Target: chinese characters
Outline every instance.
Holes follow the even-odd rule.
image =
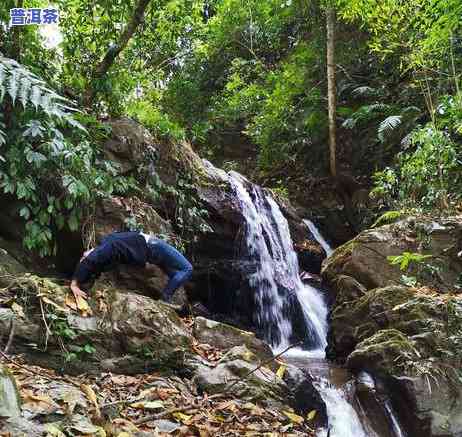
[[[59,20],[59,11],[54,8],[14,8],[10,10],[10,26],[38,25],[54,24],[58,24]]]

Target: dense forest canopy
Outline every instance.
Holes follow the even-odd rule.
[[[20,214],[27,222],[26,245],[47,254],[53,251],[53,230],[67,226],[76,230],[98,197],[140,188],[132,179],[118,176],[118,168],[101,159],[98,144],[108,134],[101,121],[123,115],[138,119],[161,141],[190,141],[199,152],[228,169],[244,167],[260,177],[281,170],[321,176],[328,174],[329,146],[326,49],[327,45],[326,10],[335,18],[335,89],[338,169],[365,178],[374,184],[373,195],[390,209],[457,209],[460,200],[461,172],[462,97],[459,86],[462,61],[461,19],[462,5],[459,0],[324,0],[59,0],[54,3],[60,14],[59,28],[47,29],[43,26],[10,26],[10,8],[47,7],[47,2],[39,0],[5,0],[0,9],[0,145],[0,174],[2,191],[25,202]],[[290,197],[283,176],[274,187]]]

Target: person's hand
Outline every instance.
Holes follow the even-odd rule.
[[[71,284],[70,288],[76,300],[77,303],[78,301],[78,297],[80,297],[84,299],[87,299],[88,296],[87,295],[83,290],[81,290],[75,281],[72,281]]]

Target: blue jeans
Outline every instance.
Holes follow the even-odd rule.
[[[162,240],[156,239],[154,240],[150,240],[148,245],[150,250],[149,262],[157,265],[168,275],[169,280],[162,292],[163,299],[169,303],[175,291],[191,277],[193,269],[191,263],[178,251],[173,247]]]

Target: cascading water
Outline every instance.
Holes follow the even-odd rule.
[[[230,182],[233,187],[240,202],[243,215],[246,221],[246,247],[248,256],[256,262],[256,271],[250,275],[249,284],[255,292],[257,304],[257,324],[262,330],[266,339],[277,352],[290,346],[292,334],[291,309],[293,305],[299,304],[303,311],[306,327],[309,332],[311,350],[324,351],[326,344],[327,322],[327,308],[320,294],[312,287],[304,285],[300,280],[297,256],[294,250],[287,221],[281,212],[276,202],[259,187],[250,183],[238,173],[230,172]]]
[[[368,422],[367,414],[358,414],[358,402],[353,402],[354,394],[354,381],[345,369],[334,369],[324,358],[327,341],[327,321],[328,309],[321,292],[313,287],[305,284],[300,280],[297,256],[293,248],[288,223],[273,198],[262,189],[246,180],[243,176],[236,172],[227,173],[216,170],[216,177],[220,179],[226,179],[233,187],[240,204],[245,221],[245,256],[256,265],[249,278],[249,284],[256,296],[256,323],[276,354],[286,348],[293,342],[295,306],[302,309],[304,325],[304,331],[308,331],[310,341],[304,345],[306,350],[292,349],[285,355],[312,374],[317,388],[326,405],[329,419],[329,429],[319,429],[318,437],[382,437],[382,434],[374,431]],[[390,430],[393,437],[404,437],[390,404],[384,408],[386,416],[391,420]],[[313,223],[306,219],[305,223],[314,237],[324,249],[328,257],[333,250],[323,238]],[[213,170],[213,165],[206,163]]]
[[[308,227],[313,236],[318,242],[325,251],[328,258],[333,252],[333,250],[331,247],[323,237],[317,228],[312,221],[306,219],[302,221],[308,226]]]

